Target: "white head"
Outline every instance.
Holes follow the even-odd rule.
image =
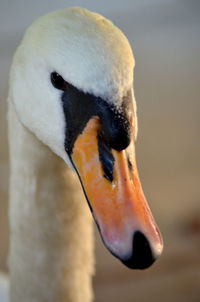
[[[109,229],[109,223],[105,228],[103,218],[107,214],[103,212],[98,214],[98,205],[101,201],[96,202],[92,186],[93,179],[88,182],[88,176],[81,164],[81,157],[84,149],[86,156],[89,151],[82,148],[86,142],[82,140],[83,136],[96,142],[94,150],[101,163],[97,162],[100,182],[105,182],[106,189],[110,186],[107,193],[101,198],[106,199],[121,182],[117,178],[122,165],[126,164],[125,173],[132,173],[137,181],[140,194],[139,198],[145,213],[149,212],[139,181],[136,167],[133,172],[131,167],[135,166],[134,147],[134,139],[137,133],[137,127],[136,108],[133,90],[133,78],[134,60],[130,44],[122,32],[108,20],[99,15],[80,8],[71,8],[48,14],[38,19],[28,28],[22,41],[16,52],[11,70],[10,85],[10,98],[14,105],[16,112],[21,123],[37,136],[43,143],[47,145],[68,164],[72,164],[79,175],[94,213],[95,219],[99,225],[104,242],[111,252],[121,259],[130,267],[137,267],[134,261],[126,260],[128,254],[133,253],[133,232],[141,230],[148,238],[152,259],[143,264],[138,264],[141,268],[150,265],[161,251],[162,244],[161,239],[150,213],[144,224],[141,217],[134,219],[130,213],[140,211],[135,207],[130,205],[139,200],[132,201],[139,195],[128,189],[129,193],[123,193],[126,184],[119,189],[118,196],[112,203],[120,202],[122,198],[126,198],[130,204],[124,212],[127,216],[128,223],[113,230]],[[69,127],[81,127],[74,137],[72,147],[73,151],[67,152],[68,147],[66,137],[70,130],[77,131]],[[56,89],[52,77],[52,73],[59,75],[64,84],[60,89]],[[81,118],[86,123],[81,126],[78,120],[74,124],[69,120],[80,119],[75,114],[79,109],[79,116],[82,110],[87,112]],[[71,111],[72,116],[68,117],[68,107],[73,106],[73,101],[77,107]],[[114,174],[114,180],[102,174],[102,170],[106,173]],[[118,147],[112,147],[124,139],[125,134],[125,142]],[[89,154],[87,164],[94,158],[94,154]],[[139,235],[139,241],[145,243],[144,238]],[[118,216],[115,209],[111,217]],[[110,161],[112,172],[108,171]],[[109,141],[110,137],[114,141],[114,145]],[[84,119],[88,113],[88,119]],[[103,160],[104,150],[106,154]],[[103,144],[101,141],[103,135]],[[127,195],[131,192],[131,196]]]
[[[51,73],[55,71],[62,76],[65,80],[79,89],[85,92],[91,93],[102,98],[111,103],[115,103],[118,106],[128,91],[132,89],[133,77],[134,60],[131,48],[127,39],[121,31],[108,20],[99,15],[80,8],[71,8],[50,13],[38,19],[28,28],[22,41],[16,52],[11,73],[11,88],[15,95],[13,101],[17,112],[22,123],[38,136],[44,143],[48,145],[60,156],[67,162],[66,154],[63,143],[64,139],[65,120],[63,114],[62,105],[60,99],[61,92],[53,87],[50,78]]]

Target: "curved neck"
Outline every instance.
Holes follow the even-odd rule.
[[[9,261],[11,278],[11,286],[10,293],[12,302],[88,302],[92,301],[91,278],[93,271],[93,241],[91,216],[89,212],[80,186],[74,172],[67,168],[64,162],[54,154],[20,123],[11,104],[9,104],[9,135],[11,170],[10,189],[10,220],[11,230],[10,253]]]

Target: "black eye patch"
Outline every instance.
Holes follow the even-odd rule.
[[[65,138],[65,149],[68,154],[72,154],[74,144],[79,134],[81,134],[89,120],[93,117],[99,117],[101,122],[101,135],[104,139],[104,143],[101,149],[105,149],[106,145],[110,149],[114,149],[118,151],[126,149],[130,143],[131,135],[131,126],[128,117],[127,108],[126,110],[128,104],[125,106],[122,105],[120,109],[117,109],[112,105],[103,99],[95,96],[89,93],[86,93],[78,89],[71,84],[67,82],[67,89],[65,89],[62,95],[62,99],[63,109],[66,121]],[[108,170],[112,171],[112,159],[108,156],[103,161],[108,163],[105,166],[105,170],[110,164],[110,168]],[[127,103],[131,102],[131,98],[127,99]],[[109,173],[104,173],[108,176]],[[107,155],[110,152],[106,152]],[[113,178],[110,175],[109,178]]]
[[[61,75],[60,75],[56,72],[52,72],[50,77],[52,85],[57,89],[64,91],[68,86],[68,83],[63,79]]]

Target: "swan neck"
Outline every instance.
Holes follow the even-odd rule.
[[[9,265],[11,278],[10,297],[11,302],[39,301],[58,302],[92,302],[91,278],[93,271],[93,240],[91,216],[87,207],[80,185],[74,172],[67,168],[66,164],[41,142],[20,123],[11,103],[9,106],[9,113],[8,117],[9,125],[10,169],[11,173],[10,180],[10,209],[9,214],[11,234],[10,245]]]

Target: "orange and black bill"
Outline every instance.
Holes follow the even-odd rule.
[[[129,121],[125,114],[121,115],[104,103],[104,110],[96,110],[96,114],[88,118],[81,130],[74,140],[72,149],[70,155],[71,160],[77,172],[93,215],[99,229],[103,242],[113,255],[120,259],[124,264],[130,268],[143,269],[149,267],[161,253],[163,247],[162,238],[157,226],[152,215],[143,192],[139,178],[135,159],[134,140],[130,125],[127,128]]]
[[[101,126],[99,118],[92,118],[87,124],[82,134],[76,140],[71,158],[77,171],[95,219],[98,226],[103,240],[108,249],[117,257],[129,267],[134,268],[145,268],[152,264],[162,251],[162,239],[147,203],[141,186],[137,170],[134,154],[134,145],[131,143],[130,147],[126,150],[119,151],[113,150],[109,150],[107,146],[103,146],[102,138],[99,134]],[[105,160],[101,159],[105,156]]]

